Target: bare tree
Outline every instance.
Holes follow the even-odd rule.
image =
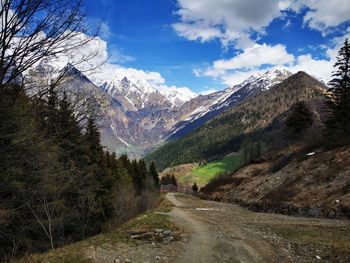
[[[44,58],[59,56],[84,45],[95,37],[97,32],[93,35],[86,26],[86,17],[83,11],[81,0],[0,0],[0,25],[1,29],[0,36],[0,84],[7,84],[15,82],[23,82],[23,73]],[[89,37],[82,39],[77,36],[82,33]],[[80,59],[87,60],[88,56],[92,56],[95,54],[90,54]],[[6,85],[1,85],[2,89]]]

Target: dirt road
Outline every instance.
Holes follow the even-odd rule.
[[[240,227],[240,223],[241,217],[238,218],[231,205],[213,202],[204,201],[184,195],[169,193],[167,197],[176,207],[172,210],[171,215],[175,223],[182,226],[192,232],[191,239],[184,252],[175,262],[183,263],[194,262],[228,262],[232,263],[237,262],[269,262],[276,261],[274,250],[269,243],[255,237],[248,233]]]
[[[173,221],[189,231],[190,239],[183,251],[175,260],[176,263],[183,263],[196,262],[200,263],[225,262],[333,262],[333,260],[325,260],[319,256],[323,252],[317,248],[314,250],[308,247],[304,253],[295,254],[290,243],[284,243],[280,241],[276,235],[269,236],[257,230],[256,226],[265,225],[272,226],[277,225],[288,226],[292,229],[297,229],[300,225],[310,228],[314,227],[324,229],[334,226],[344,225],[346,230],[348,222],[314,219],[292,217],[281,215],[272,214],[254,213],[240,207],[229,204],[206,201],[186,195],[170,193],[166,197],[175,205],[170,214]],[[338,262],[344,262],[341,258]]]
[[[117,262],[144,263],[209,263],[262,262],[277,263],[329,262],[346,263],[350,262],[350,220],[333,220],[285,216],[280,214],[264,213],[255,213],[235,205],[216,202],[205,201],[189,195],[169,193],[156,209],[140,215],[121,227],[113,230],[52,251],[23,258],[19,263],[36,262],[47,262],[56,263],[67,262],[84,263],[88,262],[95,263]],[[153,233],[147,239],[134,240],[127,231],[143,230]],[[168,232],[169,236],[159,236],[159,229],[163,233]]]

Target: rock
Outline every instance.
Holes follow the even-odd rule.
[[[316,207],[311,207],[313,208],[310,208],[308,212],[310,216],[317,217],[319,217],[321,214],[321,209]]]
[[[316,255],[316,259],[320,260],[322,258],[320,256]]]
[[[166,236],[170,236],[172,233],[172,231],[170,230],[165,230],[164,232],[163,230],[163,235]]]
[[[134,239],[140,240],[149,239],[153,237],[153,232],[147,232],[145,233],[136,235],[132,235],[131,238]]]
[[[116,263],[120,263],[120,260],[119,259],[115,259],[114,262]]]
[[[174,239],[174,237],[168,236],[163,239],[163,243],[169,243],[173,241]]]
[[[146,233],[146,229],[130,229],[132,230],[127,230],[126,233],[130,235],[139,235],[145,233]]]
[[[335,200],[336,203],[339,203],[341,201],[339,200]]]
[[[156,261],[157,260],[160,260],[162,258],[159,256],[155,256]]]
[[[131,260],[127,259],[125,259],[124,262],[127,263],[131,263]]]
[[[180,239],[182,237],[182,233],[179,231],[174,231],[169,235],[175,238],[176,239]]]
[[[161,233],[165,230],[161,229],[155,229],[154,232],[159,234],[160,233]]]

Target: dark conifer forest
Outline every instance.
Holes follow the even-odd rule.
[[[118,158],[102,148],[100,141],[100,135],[96,120],[89,116],[83,127],[77,120],[65,93],[59,97],[52,87],[46,99],[38,100],[30,99],[20,87],[11,85],[2,86],[0,97],[0,160],[1,181],[0,186],[0,237],[1,257],[9,257],[12,252],[18,255],[28,251],[40,251],[57,247],[98,233],[109,228],[117,226],[136,214],[147,209],[153,205],[157,197],[158,187],[158,176],[154,163],[149,170],[143,160],[130,160],[124,155]]]

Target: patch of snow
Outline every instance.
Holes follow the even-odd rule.
[[[135,107],[132,101],[126,96],[125,95],[126,100],[132,105],[133,109],[135,109]]]
[[[118,136],[116,137],[128,147],[130,146],[128,143]]]
[[[189,89],[190,88],[184,87],[180,87],[172,86],[170,87],[163,85],[160,86],[156,89],[169,100],[173,106],[180,106],[186,102],[196,97],[198,95]]]
[[[307,156],[311,156],[315,154],[315,152],[311,152],[306,154]]]
[[[195,210],[200,211],[225,211],[223,209],[215,208],[195,208]]]

